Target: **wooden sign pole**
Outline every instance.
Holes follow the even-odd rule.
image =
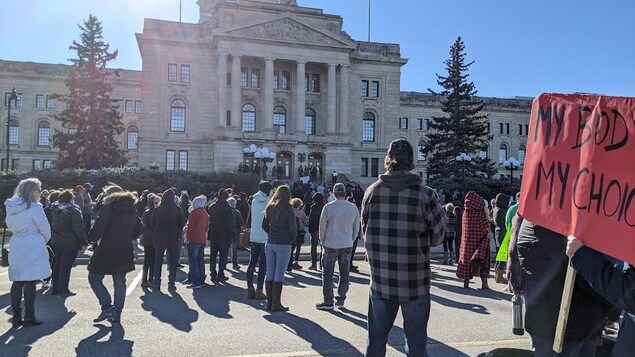
[[[563,348],[564,339],[568,320],[571,302],[576,276],[576,272],[569,262],[567,269],[563,292],[557,324],[553,348],[556,353],[561,353]]]

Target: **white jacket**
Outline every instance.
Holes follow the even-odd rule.
[[[9,281],[32,281],[44,279],[51,275],[48,251],[46,245],[51,237],[51,228],[40,203],[32,202],[27,210],[27,203],[20,197],[13,197],[5,201],[7,213],[7,225],[12,234],[9,245]]]
[[[263,192],[262,191],[258,191],[253,198],[251,209],[251,224],[250,241],[257,243],[266,243],[268,239],[268,235],[267,234],[262,227],[262,222],[264,217],[264,213],[265,209],[270,197]]]

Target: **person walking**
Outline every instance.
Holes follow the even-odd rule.
[[[168,290],[176,290],[175,281],[180,249],[179,244],[180,234],[185,224],[181,208],[176,205],[175,194],[171,188],[163,192],[160,204],[153,213],[151,219],[151,226],[153,229],[153,245],[155,249],[155,256],[154,275],[152,287],[158,290],[160,289],[164,255],[167,251],[168,279]]]
[[[334,306],[333,285],[333,279],[335,263],[338,263],[339,274],[338,295],[335,299],[335,306],[343,307],[349,287],[349,272],[353,242],[357,238],[360,227],[360,215],[356,206],[346,200],[346,190],[343,183],[335,183],[333,190],[336,200],[326,205],[322,211],[320,219],[319,238],[324,250],[323,275],[322,279],[323,295],[323,302],[316,304],[317,310],[333,310]]]
[[[13,234],[9,243],[9,264],[8,275],[11,282],[11,304],[13,315],[11,321],[13,327],[23,326],[27,327],[41,325],[42,321],[36,318],[35,313],[36,282],[49,277],[51,273],[48,251],[46,245],[51,237],[51,229],[40,202],[41,182],[35,178],[28,178],[19,182],[12,197],[5,201],[7,227]],[[22,316],[21,302],[24,295],[24,320]]]
[[[506,253],[508,247],[502,247],[504,239],[507,233],[506,217],[509,205],[510,196],[500,192],[496,197],[492,213],[491,222],[495,227],[495,238],[497,253],[502,249],[502,253]],[[505,272],[504,263],[497,260],[495,262],[495,283],[507,284],[507,280],[505,277]],[[506,255],[504,261],[506,263]]]
[[[191,212],[189,213],[187,222],[184,228],[184,235],[187,242],[187,246],[189,266],[189,277],[191,284],[186,288],[197,289],[205,286],[204,281],[205,276],[204,259],[204,250],[206,243],[206,239],[209,228],[209,216],[205,209],[206,201],[206,196],[199,196],[194,198],[191,203]]]
[[[445,232],[445,238],[443,243],[444,253],[444,264],[453,265],[455,260],[454,251],[454,242],[456,234],[457,217],[453,214],[454,206],[452,203],[448,203],[444,206],[448,221]]]
[[[458,262],[456,274],[458,278],[463,280],[464,284],[464,288],[469,288],[469,284],[472,277],[479,276],[482,282],[482,289],[488,289],[488,279],[490,264],[490,222],[484,200],[475,191],[470,191],[465,195],[464,210],[462,224],[463,239],[461,243],[460,257]]]
[[[88,277],[89,283],[101,306],[101,312],[93,322],[100,322],[107,319],[114,323],[119,323],[124,305],[126,294],[126,274],[135,269],[133,242],[142,232],[142,223],[135,210],[136,197],[133,193],[125,191],[111,194],[105,198],[98,217],[88,234],[88,241],[97,243],[93,254],[88,265],[89,276]],[[114,305],[110,294],[103,283],[105,275],[111,275],[114,283]]]
[[[399,139],[390,143],[384,162],[386,173],[379,176],[378,180],[367,189],[362,202],[361,219],[371,276],[368,315],[368,333],[366,356],[385,356],[387,339],[399,308],[401,308],[404,321],[405,351],[408,356],[427,356],[427,327],[430,314],[430,247],[438,245],[443,242],[447,218],[433,190],[423,184],[420,176],[410,172],[414,167],[412,145],[406,139]]]
[[[236,227],[235,227],[233,210],[229,205],[227,201],[229,195],[225,189],[218,190],[217,200],[209,207],[208,211],[210,224],[208,234],[208,239],[210,242],[210,276],[212,281],[216,281],[223,282],[229,280],[224,272],[226,267],[228,252],[231,240],[234,238]],[[215,266],[218,265],[218,272]]]
[[[287,268],[287,272],[291,272],[293,268],[294,269],[299,270],[303,268],[299,264],[299,259],[302,245],[304,244],[304,239],[305,231],[304,229],[308,222],[308,218],[303,209],[303,202],[298,198],[294,198],[291,200],[291,204],[294,209],[294,213],[296,218],[297,231],[297,235],[292,247],[291,254]]]
[[[83,219],[85,234],[87,234],[91,227],[92,223],[92,212],[94,204],[90,191],[95,187],[90,183],[83,184],[84,190],[82,193],[84,197],[84,206],[81,211]]]
[[[236,208],[237,202],[234,197],[228,197],[227,201],[229,205],[232,209],[234,217],[235,233],[231,240],[232,252],[232,266],[234,270],[239,270],[240,266],[238,260],[238,256],[240,236],[244,222],[241,212]]]
[[[51,208],[52,223],[51,225],[52,235],[50,243],[55,256],[55,261],[53,266],[52,281],[52,295],[76,295],[69,290],[69,283],[72,265],[80,248],[85,251],[88,245],[81,213],[79,207],[73,203],[73,190],[69,189],[61,192],[58,197],[58,202],[53,204]]]
[[[267,234],[268,238],[265,249],[266,253],[267,269],[265,280],[265,285],[267,297],[267,311],[288,311],[288,307],[281,305],[281,297],[283,286],[285,269],[291,256],[291,247],[296,238],[297,232],[297,225],[294,210],[290,203],[291,197],[291,193],[288,185],[283,185],[278,187],[275,193],[267,205],[262,223],[262,228]]]
[[[265,280],[266,268],[266,262],[265,245],[267,241],[267,234],[262,227],[264,212],[271,193],[272,187],[271,183],[262,180],[259,185],[259,191],[253,197],[250,214],[245,225],[251,227],[250,236],[250,261],[246,272],[247,292],[247,299],[253,299],[262,300],[267,298],[263,290],[263,285]],[[256,266],[258,264],[257,289],[254,289],[253,280]]]
[[[146,199],[147,207],[141,217],[143,225],[143,233],[140,242],[144,250],[144,258],[142,274],[142,279],[141,288],[148,288],[154,277],[154,270],[156,255],[153,243],[154,237],[151,219],[155,209],[159,206],[161,199],[160,197],[152,193],[146,193]],[[138,206],[135,207],[138,211]]]
[[[317,270],[317,266],[318,258],[317,249],[319,242],[319,227],[321,214],[324,207],[324,197],[320,192],[315,192],[312,197],[313,203],[310,210],[309,217],[308,227],[311,238],[311,266],[308,268],[311,270]]]

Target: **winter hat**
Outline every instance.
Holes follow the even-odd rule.
[[[237,207],[236,206],[236,199],[232,197],[231,197],[227,199],[228,204],[233,208]]]
[[[203,208],[204,208],[207,202],[207,198],[205,196],[201,195],[196,197],[192,200],[191,207],[192,209]]]
[[[80,192],[85,191],[85,188],[81,185],[76,185],[74,189],[76,192]]]
[[[162,205],[165,203],[169,203],[167,202],[174,204],[175,202],[175,195],[174,190],[170,189],[168,189],[163,192],[161,204]]]
[[[391,142],[387,152],[387,156],[395,161],[395,165],[391,168],[395,170],[411,170],[414,168],[413,157],[413,149],[410,143],[405,139],[401,138]]]
[[[333,188],[333,193],[336,194],[346,194],[346,189],[343,183],[336,183]]]

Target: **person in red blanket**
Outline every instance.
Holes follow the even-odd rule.
[[[456,273],[457,277],[464,281],[464,288],[469,288],[470,280],[475,276],[481,277],[482,285],[482,289],[488,289],[488,284],[487,279],[489,274],[490,262],[490,225],[488,213],[487,213],[483,198],[473,191],[469,191],[465,198],[462,222],[462,232],[463,236],[460,251],[460,256]]]

